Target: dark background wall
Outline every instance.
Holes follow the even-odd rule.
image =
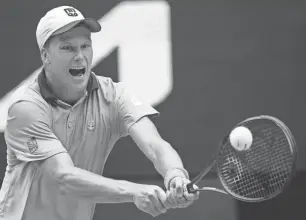
[[[298,173],[293,183],[285,193],[277,199],[261,204],[243,204],[226,197],[210,193],[204,194],[196,204],[188,209],[171,211],[161,218],[167,219],[192,217],[197,220],[196,214],[200,215],[199,219],[305,219],[306,213],[304,206],[306,195],[306,154],[305,139],[306,125],[305,121],[306,103],[304,97],[306,93],[305,81],[306,29],[306,2],[293,0],[267,1],[211,0],[207,1],[197,0],[190,1],[176,0],[165,1],[171,8],[171,24],[173,89],[167,99],[155,106],[162,114],[154,121],[163,137],[177,149],[192,177],[199,171],[213,152],[225,132],[239,121],[252,115],[267,114],[278,117],[288,125],[296,138],[299,148]],[[109,0],[99,1],[62,1],[58,0],[50,1],[29,0],[25,2],[2,0],[0,6],[1,43],[2,42],[0,63],[2,77],[0,81],[0,99],[41,65],[35,38],[35,31],[38,20],[50,8],[61,5],[72,5],[81,10],[85,15],[100,19],[122,1]],[[151,164],[137,148],[129,137],[118,141],[105,167],[105,176],[142,182],[161,184],[161,180]],[[137,211],[134,205],[98,205],[96,219],[105,217],[119,219],[129,216],[134,219],[146,219],[146,215]],[[117,49],[94,67],[95,74],[111,77],[118,81]],[[3,179],[6,163],[5,145],[2,133],[0,135],[0,178]],[[213,173],[207,181],[213,184],[218,183]]]

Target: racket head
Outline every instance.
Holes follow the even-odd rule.
[[[217,173],[224,189],[236,199],[247,202],[259,202],[271,199],[283,192],[290,183],[295,174],[297,161],[297,149],[295,140],[289,128],[281,121],[274,117],[266,115],[262,115],[249,118],[237,124],[233,129],[239,126],[243,126],[249,129],[253,136],[253,141],[251,146],[248,150],[242,151],[238,151],[232,147],[229,139],[230,131],[226,136],[222,142],[216,159],[217,169]]]

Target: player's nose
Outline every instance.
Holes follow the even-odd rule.
[[[78,50],[78,51],[75,56],[74,59],[74,60],[78,62],[84,60],[85,57],[82,51],[83,50]]]

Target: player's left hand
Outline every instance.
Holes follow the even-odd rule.
[[[186,188],[186,185],[191,181],[187,179],[182,177],[176,177],[171,180],[169,190],[166,192],[167,198],[165,203],[168,208],[185,208],[191,205],[196,200],[199,198],[199,192],[189,194]],[[195,189],[198,186],[194,186]]]

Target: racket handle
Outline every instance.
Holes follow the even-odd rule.
[[[193,193],[197,192],[196,191],[193,186],[193,183],[191,182],[187,184],[186,187],[187,191],[189,194]]]
[[[193,188],[193,184],[190,183],[185,186],[187,191],[189,192],[187,193],[194,193],[204,191],[211,191],[218,192],[224,194],[229,194],[225,191],[220,189],[218,189],[214,187],[208,187],[196,188],[198,189]]]

